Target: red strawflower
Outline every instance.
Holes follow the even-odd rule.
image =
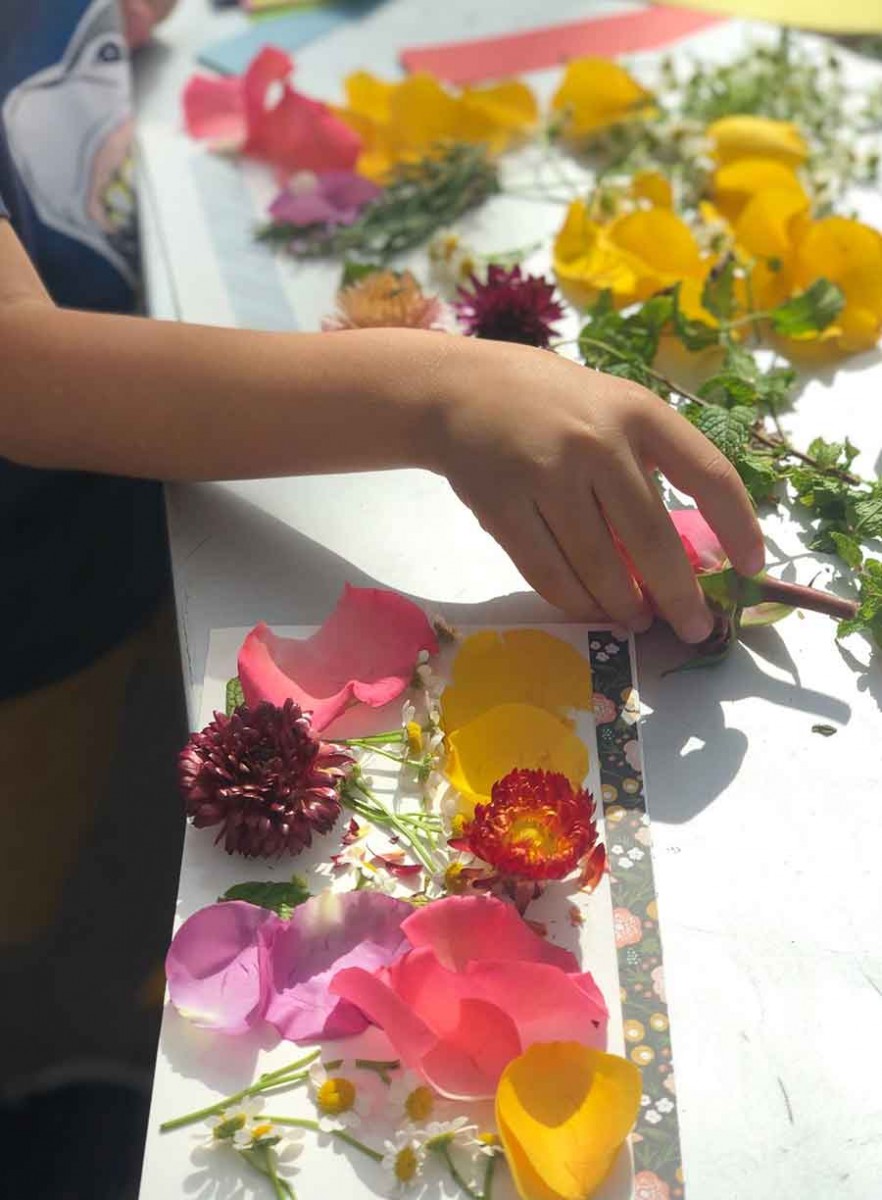
[[[490,804],[479,804],[462,840],[469,850],[504,876],[536,881],[560,879],[570,873],[597,843],[594,802],[591,794],[581,789],[575,789],[563,774],[533,769],[517,769],[493,785]]]
[[[473,275],[470,280],[470,287],[461,287],[453,306],[467,334],[481,338],[520,343],[545,348],[558,332],[553,323],[563,317],[563,308],[555,297],[553,284],[541,276],[524,276],[519,265],[511,269],[490,265],[485,283]]]
[[[230,717],[217,712],[214,719],[203,731],[192,734],[178,761],[178,777],[188,816],[196,828],[221,825],[216,841],[223,841],[227,853],[239,853],[249,857],[295,855],[311,845],[313,833],[329,833],[341,811],[336,785],[354,759],[345,747],[322,742],[311,731],[311,717],[289,698],[281,708],[264,701],[252,708],[241,704]]]

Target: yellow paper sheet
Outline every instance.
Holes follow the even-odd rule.
[[[738,17],[760,19],[773,23],[838,33],[882,33],[882,0],[687,0],[664,0],[678,6],[709,11]]]

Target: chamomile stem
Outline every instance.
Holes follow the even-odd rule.
[[[320,1049],[315,1051],[283,1068],[264,1074],[253,1084],[209,1106],[163,1123],[160,1127],[160,1132],[169,1132],[222,1113],[231,1106],[250,1096],[256,1095],[276,1087],[291,1086],[304,1082],[308,1075],[302,1069],[316,1060],[320,1054]]]
[[[482,1200],[491,1200],[491,1194],[496,1162],[496,1154],[491,1154],[487,1159],[484,1175],[482,1193]]]
[[[461,1174],[454,1161],[448,1145],[442,1145],[439,1149],[453,1180],[466,1194],[472,1200],[483,1200],[483,1196],[475,1191]]]
[[[376,1162],[381,1162],[383,1158],[382,1154],[358,1140],[344,1130],[336,1129],[330,1131],[331,1136],[358,1150],[362,1153]],[[318,1121],[299,1118],[292,1118],[277,1116],[267,1116],[267,1120],[276,1125],[306,1129],[318,1133],[322,1131]]]

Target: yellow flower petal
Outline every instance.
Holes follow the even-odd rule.
[[[519,1196],[524,1200],[587,1200],[605,1179],[639,1112],[642,1087],[640,1070],[627,1060],[570,1042],[537,1043],[508,1065],[499,1082],[496,1097],[497,1125]]]
[[[736,244],[752,258],[767,258],[786,259],[793,245],[796,227],[795,223],[807,213],[809,202],[804,193],[785,189],[774,189],[760,192],[751,198],[742,211],[734,227]]]
[[[715,205],[728,221],[735,222],[752,196],[767,190],[790,191],[808,199],[802,185],[791,166],[773,159],[745,158],[729,163],[718,168],[713,178],[712,191]]]
[[[841,217],[828,217],[806,225],[798,237],[793,263],[795,291],[802,291],[817,279],[823,277],[838,285],[844,293],[845,305],[834,327],[824,333],[838,338],[845,350],[863,350],[875,344],[882,331],[882,233],[858,221]]]
[[[565,137],[575,139],[584,138],[614,125],[652,112],[653,97],[620,65],[607,59],[590,57],[570,61],[560,85],[552,100],[552,109],[562,114],[562,132]]]
[[[442,723],[448,734],[466,724],[484,711],[504,703],[523,703],[543,708],[562,717],[569,710],[590,708],[592,701],[591,669],[587,659],[569,643],[541,630],[516,629],[503,632],[488,630],[470,636],[462,642],[453,664],[450,683],[441,697]]]
[[[348,76],[345,82],[345,88],[348,110],[355,115],[374,122],[384,122],[389,120],[391,101],[397,85],[382,80],[366,71],[359,71]]]
[[[521,703],[505,703],[493,707],[452,732],[447,739],[448,754],[445,773],[462,798],[461,810],[470,817],[476,803],[488,803],[493,785],[516,768],[536,768],[563,773],[574,786],[581,785],[587,775],[589,763],[588,751],[568,722],[544,709]]]
[[[673,208],[673,190],[670,182],[661,172],[652,170],[643,170],[636,173],[633,178],[631,187],[632,195],[637,199],[648,200],[653,207]]]
[[[790,122],[774,120],[759,116],[745,114],[725,117],[713,123],[707,128],[706,133],[712,143],[715,156],[720,164],[746,158],[758,158],[771,159],[796,167],[807,159],[808,146],[796,126]]]
[[[706,271],[706,265],[695,237],[685,222],[673,212],[664,208],[654,208],[629,214],[616,219],[609,228],[609,237],[614,246],[630,257],[635,270],[641,278],[640,288],[645,294],[638,298],[646,298],[663,287],[689,277],[701,277]]]
[[[555,240],[553,251],[554,269],[562,291],[575,306],[588,306],[602,290],[611,290],[617,305],[622,306],[632,302],[637,298],[637,278],[632,267],[610,243],[607,228],[592,219],[584,202],[575,200],[569,207],[565,221]]]
[[[515,139],[535,127],[539,118],[539,109],[534,93],[526,84],[518,81],[510,81],[483,88],[465,88],[460,99],[460,128],[466,140],[485,140],[496,150],[502,151]]]
[[[420,73],[395,83],[386,82],[364,71],[351,74],[346,81],[346,106],[334,111],[359,134],[365,144],[357,166],[361,173],[381,183],[395,164],[423,158],[436,143],[455,141],[485,144],[494,152],[501,152],[521,133],[538,123],[538,107],[532,91],[523,83],[512,81],[484,88],[467,89],[460,94],[448,90],[432,74]]]

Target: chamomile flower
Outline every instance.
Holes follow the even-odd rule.
[[[310,1069],[308,1079],[309,1089],[319,1114],[318,1123],[322,1132],[329,1132],[341,1128],[351,1128],[359,1125],[365,1112],[366,1100],[355,1073],[350,1064],[344,1063],[330,1071],[320,1062],[315,1062]]]
[[[491,1131],[477,1131],[475,1135],[467,1144],[469,1149],[478,1155],[489,1158],[504,1155],[504,1150],[499,1135]]]
[[[406,1070],[393,1080],[388,1091],[388,1100],[396,1118],[401,1117],[412,1126],[422,1126],[432,1115],[436,1108],[438,1099],[436,1094],[418,1075]]]
[[[471,1144],[474,1140],[477,1133],[477,1126],[470,1124],[467,1117],[461,1116],[451,1120],[432,1122],[425,1127],[422,1133],[426,1149],[430,1150],[443,1148],[453,1143],[464,1146]]]
[[[258,1117],[263,1104],[263,1098],[259,1096],[245,1098],[221,1112],[208,1118],[206,1122],[210,1130],[208,1145],[228,1144],[237,1149],[247,1148],[255,1139],[254,1128],[262,1123]]]
[[[417,1185],[423,1170],[426,1155],[424,1146],[419,1136],[412,1130],[401,1130],[390,1140],[384,1141],[384,1153],[381,1164],[385,1174],[389,1193],[395,1195]]]

